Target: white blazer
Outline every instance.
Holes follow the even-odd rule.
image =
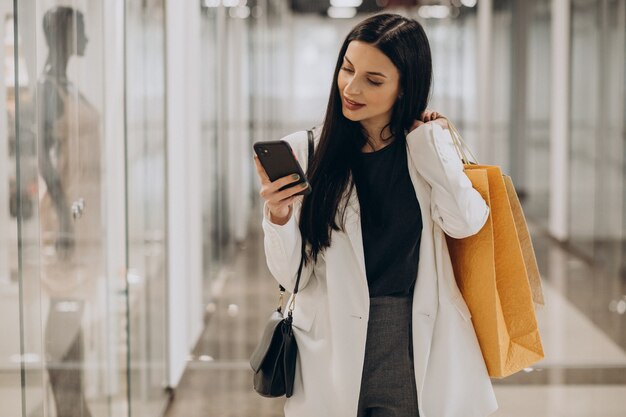
[[[455,151],[449,131],[434,123],[425,123],[407,135],[407,152],[409,172],[420,207],[423,225],[420,244],[419,263],[412,308],[412,329],[414,353],[414,368],[420,417],[484,417],[497,410],[497,403],[470,317],[470,313],[456,284],[444,234],[459,238],[476,234],[487,221],[489,209],[483,198],[472,186]],[[369,309],[369,298],[357,195],[354,191],[347,197],[346,232],[332,232],[330,247],[318,257],[318,263],[304,267],[293,315],[293,324],[299,351],[293,396],[285,401],[285,417],[356,417],[362,375]],[[268,267],[275,279],[288,290],[293,290],[300,257],[301,237],[298,226],[301,203],[295,203],[292,215],[285,225],[270,223],[267,205],[263,210],[264,245]],[[308,151],[306,131],[299,131],[282,138],[291,145],[302,167],[306,170]],[[315,144],[319,141],[320,129],[315,129]]]

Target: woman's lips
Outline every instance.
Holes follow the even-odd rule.
[[[365,104],[358,104],[354,102],[349,101],[348,99],[344,97],[344,105],[350,110],[357,110],[365,106]]]

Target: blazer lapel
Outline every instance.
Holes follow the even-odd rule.
[[[367,285],[366,269],[365,265],[364,252],[360,214],[360,206],[356,189],[354,186],[350,194],[351,195],[344,195],[344,199],[347,199],[347,202],[345,218],[345,228],[355,256],[359,265],[359,270],[364,284]],[[349,189],[353,179],[351,177],[348,186]]]
[[[418,172],[411,156],[410,149],[407,142],[407,153],[409,174],[420,206],[423,227],[420,250],[420,263],[418,267],[418,274],[415,292],[414,304],[419,311],[434,318],[436,314],[438,303],[437,271],[434,253],[435,249],[433,245],[434,241],[433,226],[433,222],[431,218],[431,211],[430,186]]]

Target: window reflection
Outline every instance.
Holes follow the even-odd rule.
[[[131,413],[138,415],[158,415],[166,398],[165,301],[165,232],[164,1],[125,1],[125,14],[108,12],[120,9],[111,3],[74,0],[60,7],[55,0],[16,2],[0,0],[0,32],[4,45],[4,63],[0,68],[0,113],[7,123],[0,123],[0,313],[4,317],[0,347],[0,401],[5,415],[37,417],[50,415],[66,417],[121,416]],[[121,83],[126,75],[128,82],[125,92]],[[124,107],[120,106],[126,92],[128,101]],[[125,50],[138,52],[124,58]],[[114,66],[125,61],[125,69]],[[14,26],[13,15],[21,16]],[[19,4],[19,14],[12,9]],[[15,29],[20,36],[13,40]],[[119,31],[126,24],[124,35]]]
[[[38,85],[39,97],[39,171],[45,185],[40,205],[41,249],[41,279],[43,291],[50,299],[45,330],[46,365],[57,414],[66,417],[78,416],[89,417],[91,413],[85,397],[85,384],[83,373],[85,356],[84,333],[86,310],[96,311],[99,279],[102,271],[101,209],[100,116],[96,109],[69,78],[67,68],[71,57],[84,57],[88,42],[83,12],[69,7],[54,7],[43,15],[43,27],[48,53]]]
[[[3,340],[0,344],[0,399],[3,411],[12,415],[20,415],[21,407],[18,388],[21,384],[20,372],[21,362],[26,356],[22,354],[19,338],[20,334],[19,321],[19,287],[16,255],[17,251],[17,230],[18,200],[33,202],[16,176],[16,159],[17,147],[15,125],[16,110],[15,105],[15,56],[13,32],[13,15],[12,2],[5,0],[0,2],[0,37],[4,49],[2,65],[0,65],[0,115],[3,119],[0,125],[0,271],[0,314],[4,319],[0,322]]]

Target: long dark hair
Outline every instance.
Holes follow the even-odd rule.
[[[384,13],[372,16],[356,25],[347,36],[339,52],[329,99],[319,142],[309,170],[312,192],[303,201],[299,224],[303,239],[312,247],[306,258],[307,263],[311,260],[316,261],[319,253],[330,245],[332,231],[345,231],[346,203],[341,209],[341,220],[338,225],[336,218],[342,198],[351,193],[354,186],[351,176],[359,154],[367,141],[367,137],[360,123],[349,120],[343,115],[341,98],[337,83],[337,79],[347,48],[351,41],[361,41],[377,48],[387,56],[397,68],[400,74],[399,89],[402,94],[394,105],[389,125],[392,136],[403,146],[406,142],[405,133],[426,109],[430,93],[432,74],[432,64],[429,42],[421,25],[415,20],[395,14]]]

